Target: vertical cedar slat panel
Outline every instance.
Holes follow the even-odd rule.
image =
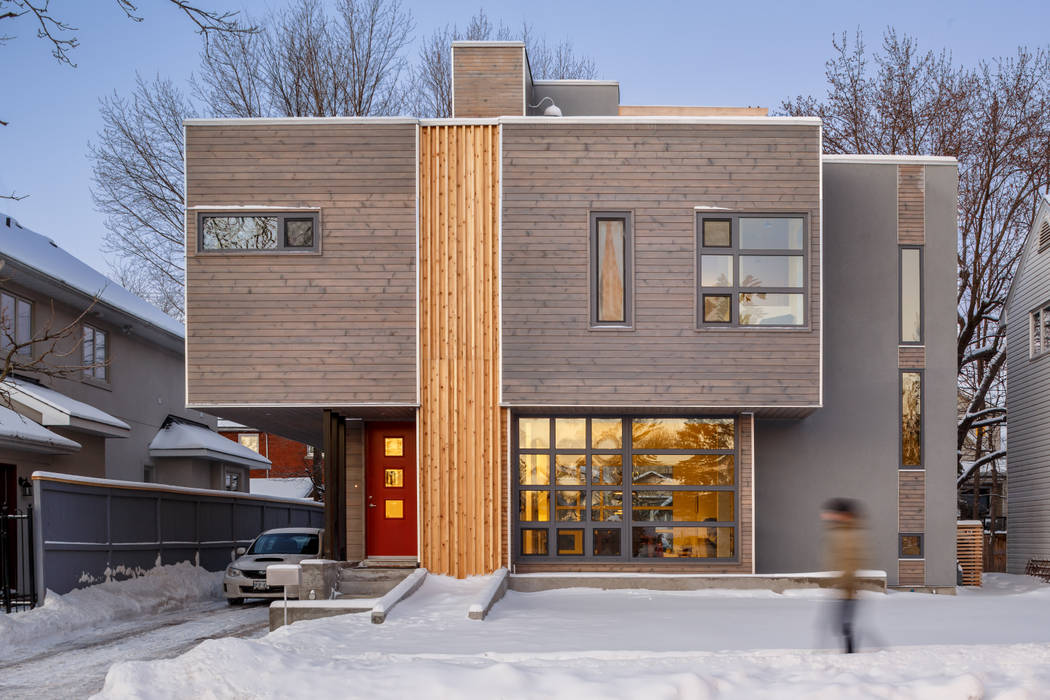
[[[462,577],[490,572],[503,560],[500,505],[503,482],[501,414],[498,404],[498,324],[497,274],[498,168],[495,149],[496,125],[420,127],[420,234],[421,402],[418,425],[424,446],[419,456],[421,487],[422,564],[432,572]]]

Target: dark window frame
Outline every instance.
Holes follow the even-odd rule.
[[[925,268],[925,254],[923,245],[898,245],[898,335],[899,346],[923,346],[925,341]],[[904,321],[903,317],[904,295],[903,259],[905,250],[917,250],[919,255],[919,339],[915,341],[905,341],[904,336]]]
[[[613,563],[626,565],[663,566],[694,566],[738,564],[742,562],[741,463],[741,416],[733,414],[703,415],[690,414],[656,415],[641,413],[606,415],[557,412],[530,412],[513,415],[511,422],[512,451],[509,476],[512,486],[510,521],[514,546],[512,563]],[[635,521],[630,517],[635,489],[632,477],[633,456],[635,452],[642,454],[686,455],[703,454],[734,456],[734,481],[729,486],[665,485],[641,486],[638,491],[677,491],[734,492],[734,520],[707,522],[683,521]],[[680,450],[634,449],[632,438],[632,421],[639,418],[730,419],[734,421],[734,446],[732,450]],[[728,528],[734,530],[734,557],[686,558],[650,558],[633,556],[633,527],[681,527]],[[591,495],[595,491],[622,492],[621,517],[620,521],[599,521],[590,519]],[[520,456],[530,454],[549,455],[549,476],[547,485],[521,485],[518,474]],[[596,484],[591,480],[592,456],[620,454],[622,458],[622,481],[619,485]],[[556,454],[585,455],[586,462],[584,483],[580,485],[557,485],[556,480]],[[548,448],[519,448],[519,419],[549,418]],[[540,491],[549,493],[549,521],[520,521],[520,494],[524,491]],[[560,419],[586,419],[585,448],[556,448],[556,420]],[[621,423],[621,447],[617,449],[592,448],[592,419],[619,419]],[[582,491],[584,501],[584,519],[580,521],[556,521],[556,495],[557,491]],[[557,529],[584,529],[584,555],[557,555]],[[596,529],[618,529],[620,533],[620,555],[593,555],[594,533]],[[548,554],[522,554],[523,530],[547,530]]]
[[[18,320],[18,306],[20,302],[29,306],[29,335],[24,342],[29,343],[20,349],[17,354],[22,355],[32,355],[33,349],[32,341],[34,337],[35,315],[35,305],[33,301],[21,295],[6,289],[1,289],[0,295],[5,295],[12,298],[12,304],[14,311],[14,317],[9,321],[13,324],[11,330],[15,345],[21,345],[23,341],[19,341],[17,324]],[[6,341],[6,338],[0,338],[0,343]]]
[[[632,211],[627,210],[592,210],[589,214],[589,255],[588,259],[589,279],[589,327],[593,330],[634,330],[634,302],[633,298],[634,286],[634,232]],[[624,321],[599,321],[600,295],[600,280],[598,234],[598,223],[604,220],[622,220],[624,224]]]
[[[321,252],[321,239],[320,210],[224,210],[197,211],[196,221],[197,227],[197,253],[210,255],[243,254],[255,255],[280,254],[317,254]],[[203,231],[205,218],[221,218],[224,217],[247,217],[277,218],[276,243],[275,247],[262,249],[240,248],[205,248]],[[293,247],[285,245],[286,233],[285,229],[287,221],[311,219],[313,227],[313,245],[309,247]]]
[[[918,532],[901,532],[898,536],[898,558],[904,560],[920,560],[925,558],[925,552],[924,533]],[[904,554],[904,537],[918,537],[919,545],[919,555],[908,555]]]
[[[694,259],[695,272],[696,326],[698,330],[730,329],[750,331],[754,330],[807,331],[812,327],[810,303],[811,298],[810,241],[810,216],[804,212],[709,212],[697,211],[695,217],[694,241],[696,253]],[[750,218],[802,218],[802,249],[744,249],[740,245],[739,220]],[[747,293],[782,294],[802,294],[802,324],[784,325],[740,324],[740,295]],[[740,260],[741,256],[782,256],[801,257],[803,278],[801,287],[745,287],[741,285],[740,272]],[[702,258],[705,253],[709,255],[732,256],[733,285],[725,287],[703,287],[702,282]],[[730,246],[704,246],[703,235],[703,225],[706,220],[731,221]],[[704,316],[704,296],[730,296],[730,321],[705,321]]]
[[[903,368],[898,371],[897,409],[898,413],[898,465],[900,470],[925,470],[926,447],[925,440],[926,436],[925,425],[926,411],[925,402],[926,396],[925,369]],[[904,465],[904,455],[903,378],[905,374],[917,374],[919,378],[919,409],[920,413],[919,428],[919,442],[920,456],[919,465]]]

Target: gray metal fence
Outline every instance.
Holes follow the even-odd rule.
[[[155,566],[189,561],[214,572],[230,564],[235,548],[247,544],[263,530],[288,526],[323,527],[323,506],[302,500],[82,477],[46,472],[34,472],[35,541],[38,594],[42,600],[45,589],[60,593],[102,581],[134,577]]]

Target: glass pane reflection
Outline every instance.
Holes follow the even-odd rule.
[[[621,454],[607,455],[592,454],[591,477],[592,484],[613,485],[621,485],[623,482],[623,460]]]
[[[635,490],[632,495],[632,518],[636,521],[656,521],[663,522],[678,521],[701,522],[732,522],[735,498],[732,491],[719,491],[649,490]]]
[[[579,522],[584,519],[585,511],[585,503],[582,491],[564,491],[558,490],[555,495],[556,521],[566,521]]]
[[[543,556],[547,555],[548,549],[548,531],[545,529],[522,529],[521,533],[522,543],[522,554],[527,555],[538,555]]]
[[[591,420],[591,440],[593,449],[618,449],[622,448],[623,437],[622,432],[622,421],[619,419],[600,419],[596,418]]]
[[[586,459],[585,455],[575,455],[557,454],[555,457],[555,467],[556,483],[559,485],[585,485],[585,480]]]
[[[740,249],[801,250],[803,246],[803,218],[740,217],[739,222]]]
[[[575,555],[579,556],[584,554],[584,544],[583,546],[584,533],[584,529],[558,529],[556,537],[558,555]]]
[[[586,418],[558,418],[555,422],[555,433],[556,447],[560,449],[586,449]]]
[[[546,418],[522,418],[518,420],[519,434],[519,447],[529,449],[546,449],[550,447],[550,419]]]
[[[734,483],[734,455],[681,455],[633,454],[632,483],[639,485],[697,485],[728,486]]]
[[[739,325],[776,325],[787,326],[803,324],[803,294],[788,294],[751,292],[739,294]]]
[[[701,260],[701,287],[733,287],[733,255],[702,255]]]
[[[632,528],[632,556],[642,558],[731,558],[735,555],[734,548],[734,529],[730,527],[707,528],[703,527],[684,527],[650,526]]]
[[[533,491],[521,491],[519,494],[519,518],[521,521],[538,522],[545,522],[550,520],[549,508],[550,506],[550,495],[548,491]]]
[[[622,509],[623,499],[622,492],[618,491],[591,491],[591,521],[610,521],[617,522],[622,520]]]
[[[731,418],[639,418],[632,421],[633,450],[664,450],[668,449],[697,450],[731,450],[734,446],[735,420]]]
[[[904,372],[901,376],[902,415],[901,438],[902,444],[901,453],[903,466],[922,466],[921,445],[922,441],[921,430],[921,375],[916,372]]]
[[[600,528],[593,529],[593,552],[595,556],[620,556],[621,552],[621,533],[620,529]]]
[[[519,484],[524,485],[546,485],[550,483],[550,465],[548,455],[542,454],[523,454],[519,456]]]

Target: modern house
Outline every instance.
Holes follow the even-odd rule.
[[[113,282],[42,235],[23,227],[13,218],[0,213],[0,345],[15,359],[1,389],[6,401],[0,405],[0,481],[6,507],[22,509],[31,499],[28,479],[38,470],[90,477],[248,491],[248,469],[269,466],[265,458],[216,434],[214,417],[185,408],[183,324]],[[67,370],[59,374],[35,371],[33,363]]]
[[[1050,282],[1050,195],[1044,195],[1039,202],[1033,226],[1026,239],[1006,304],[1007,330],[1007,406],[1009,425],[1009,486],[1007,497],[1009,524],[1007,535],[1007,572],[1023,573],[1029,559],[1050,559],[1050,429]]]
[[[890,585],[938,587],[955,585],[955,315],[957,163],[945,157],[823,156],[819,118],[768,117],[763,109],[622,106],[615,81],[533,81],[521,42],[457,42],[452,47],[454,118],[195,119],[186,121],[187,399],[189,407],[321,447],[325,454],[330,555],[340,559],[405,558],[438,573],[462,577],[509,566],[518,572],[572,571],[767,573],[821,569],[821,505],[832,496],[853,496],[867,504],[872,567],[886,570]]]

